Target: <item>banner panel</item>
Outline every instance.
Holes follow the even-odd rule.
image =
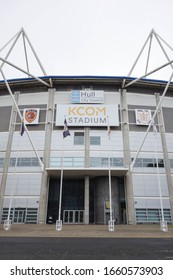
[[[64,124],[64,119],[66,118],[69,127],[70,126],[108,126],[107,117],[109,117],[109,125],[112,126],[119,126],[119,121],[118,106],[117,104],[113,105],[94,105],[96,104],[87,105],[83,104],[79,105],[68,104],[70,105],[58,105],[57,103],[56,120],[56,126],[63,126]]]

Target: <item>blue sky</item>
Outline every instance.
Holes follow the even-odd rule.
[[[152,28],[171,46],[173,46],[173,35],[172,31],[173,21],[172,13],[173,9],[173,0],[123,0],[119,1],[115,0],[27,0],[0,0],[1,10],[0,41],[0,48],[23,27],[36,51],[48,75],[82,75],[127,76],[136,58]],[[157,43],[153,38],[149,71],[161,65],[167,61]],[[8,60],[24,68],[24,62],[22,44],[22,38],[16,45],[12,54]],[[140,76],[144,73],[147,54],[147,48],[131,76]],[[171,72],[171,67],[165,69],[156,74],[151,78],[169,79]],[[43,75],[37,66],[30,52],[29,53],[29,59],[31,62],[31,67],[30,72],[36,75]],[[3,69],[7,78],[22,76],[24,75],[6,66]],[[173,58],[172,51],[166,47],[171,60]],[[0,53],[0,57],[4,57],[6,49]]]

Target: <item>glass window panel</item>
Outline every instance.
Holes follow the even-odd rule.
[[[16,160],[16,158],[10,158],[10,161],[9,166],[11,167],[15,166]]]
[[[123,158],[111,158],[111,166],[121,166],[122,168],[123,164]]]
[[[101,165],[104,166],[108,166],[109,162],[108,163],[108,158],[101,158]]]
[[[161,219],[161,209],[157,209],[158,208],[154,209],[136,209],[136,217],[137,223],[149,222],[154,223],[159,223]],[[171,222],[171,218],[170,209],[163,209],[164,217],[165,221],[170,222]]]
[[[31,158],[32,166],[39,166],[38,158]]]
[[[164,163],[163,159],[158,159],[158,166],[160,167],[164,167]]]
[[[73,165],[73,158],[69,157],[67,157],[63,159],[63,166],[66,167],[72,167]]]
[[[142,167],[142,159],[141,158],[137,158],[135,161],[134,167]],[[133,159],[132,158],[132,160],[133,160]]]
[[[97,157],[91,157],[90,160],[90,166],[92,167],[96,167],[101,166],[101,158]]]
[[[26,167],[31,166],[39,166],[39,162],[37,158],[32,158],[29,157],[25,158],[18,158],[17,161],[17,166],[23,167],[28,166]],[[15,166],[16,160],[16,158],[10,158],[10,165],[11,167]]]
[[[80,223],[83,223],[83,211],[80,211]]]
[[[99,136],[90,136],[90,145],[100,145],[101,143],[101,137]]]
[[[75,132],[74,135],[74,145],[84,145],[84,132]]]
[[[4,167],[3,166],[4,160],[3,158],[0,158],[0,168]]]
[[[102,158],[100,157],[91,157],[90,160],[90,166],[93,167],[108,167],[109,163],[109,158],[107,157]],[[116,167],[123,166],[123,158],[110,158],[110,165]]]
[[[77,158],[73,158],[73,166],[76,167],[84,167],[84,158],[76,157]]]
[[[17,161],[17,166],[31,166],[31,158],[18,158]]]
[[[153,161],[153,159],[147,158],[143,158],[143,167],[153,167],[154,166]]]
[[[155,158],[137,158],[135,161],[134,167],[157,167],[156,160]],[[164,160],[162,159],[158,159],[158,166],[162,168],[163,166],[164,168]],[[133,158],[132,159],[133,161]]]
[[[53,156],[50,160],[50,166],[53,167],[60,167],[61,165],[61,158],[53,158]]]

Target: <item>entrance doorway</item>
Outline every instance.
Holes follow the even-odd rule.
[[[62,188],[61,219],[64,223],[73,223],[71,224],[83,223],[84,219],[84,180],[82,179],[64,179]],[[55,223],[58,218],[59,208],[59,200],[60,180],[58,179],[52,178],[50,179],[49,188],[48,207],[47,216],[47,220],[48,222],[50,216],[52,218],[52,222]]]
[[[26,210],[14,210],[13,224],[14,223],[18,223],[16,224],[25,223]]]
[[[84,219],[84,211],[82,210],[64,210],[63,213],[63,223],[70,224],[70,223],[75,224],[83,223]]]

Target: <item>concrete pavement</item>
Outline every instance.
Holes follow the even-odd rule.
[[[64,225],[62,231],[57,231],[55,224],[12,224],[11,229],[7,231],[3,230],[3,226],[1,223],[0,228],[0,237],[55,237],[62,238],[60,237],[87,238],[145,238],[173,238],[173,225],[168,225],[168,231],[164,232],[160,230],[160,225],[153,224],[149,224],[145,225],[144,224],[134,225],[115,225],[115,231],[112,232],[108,231],[108,225],[72,225],[68,224]]]

